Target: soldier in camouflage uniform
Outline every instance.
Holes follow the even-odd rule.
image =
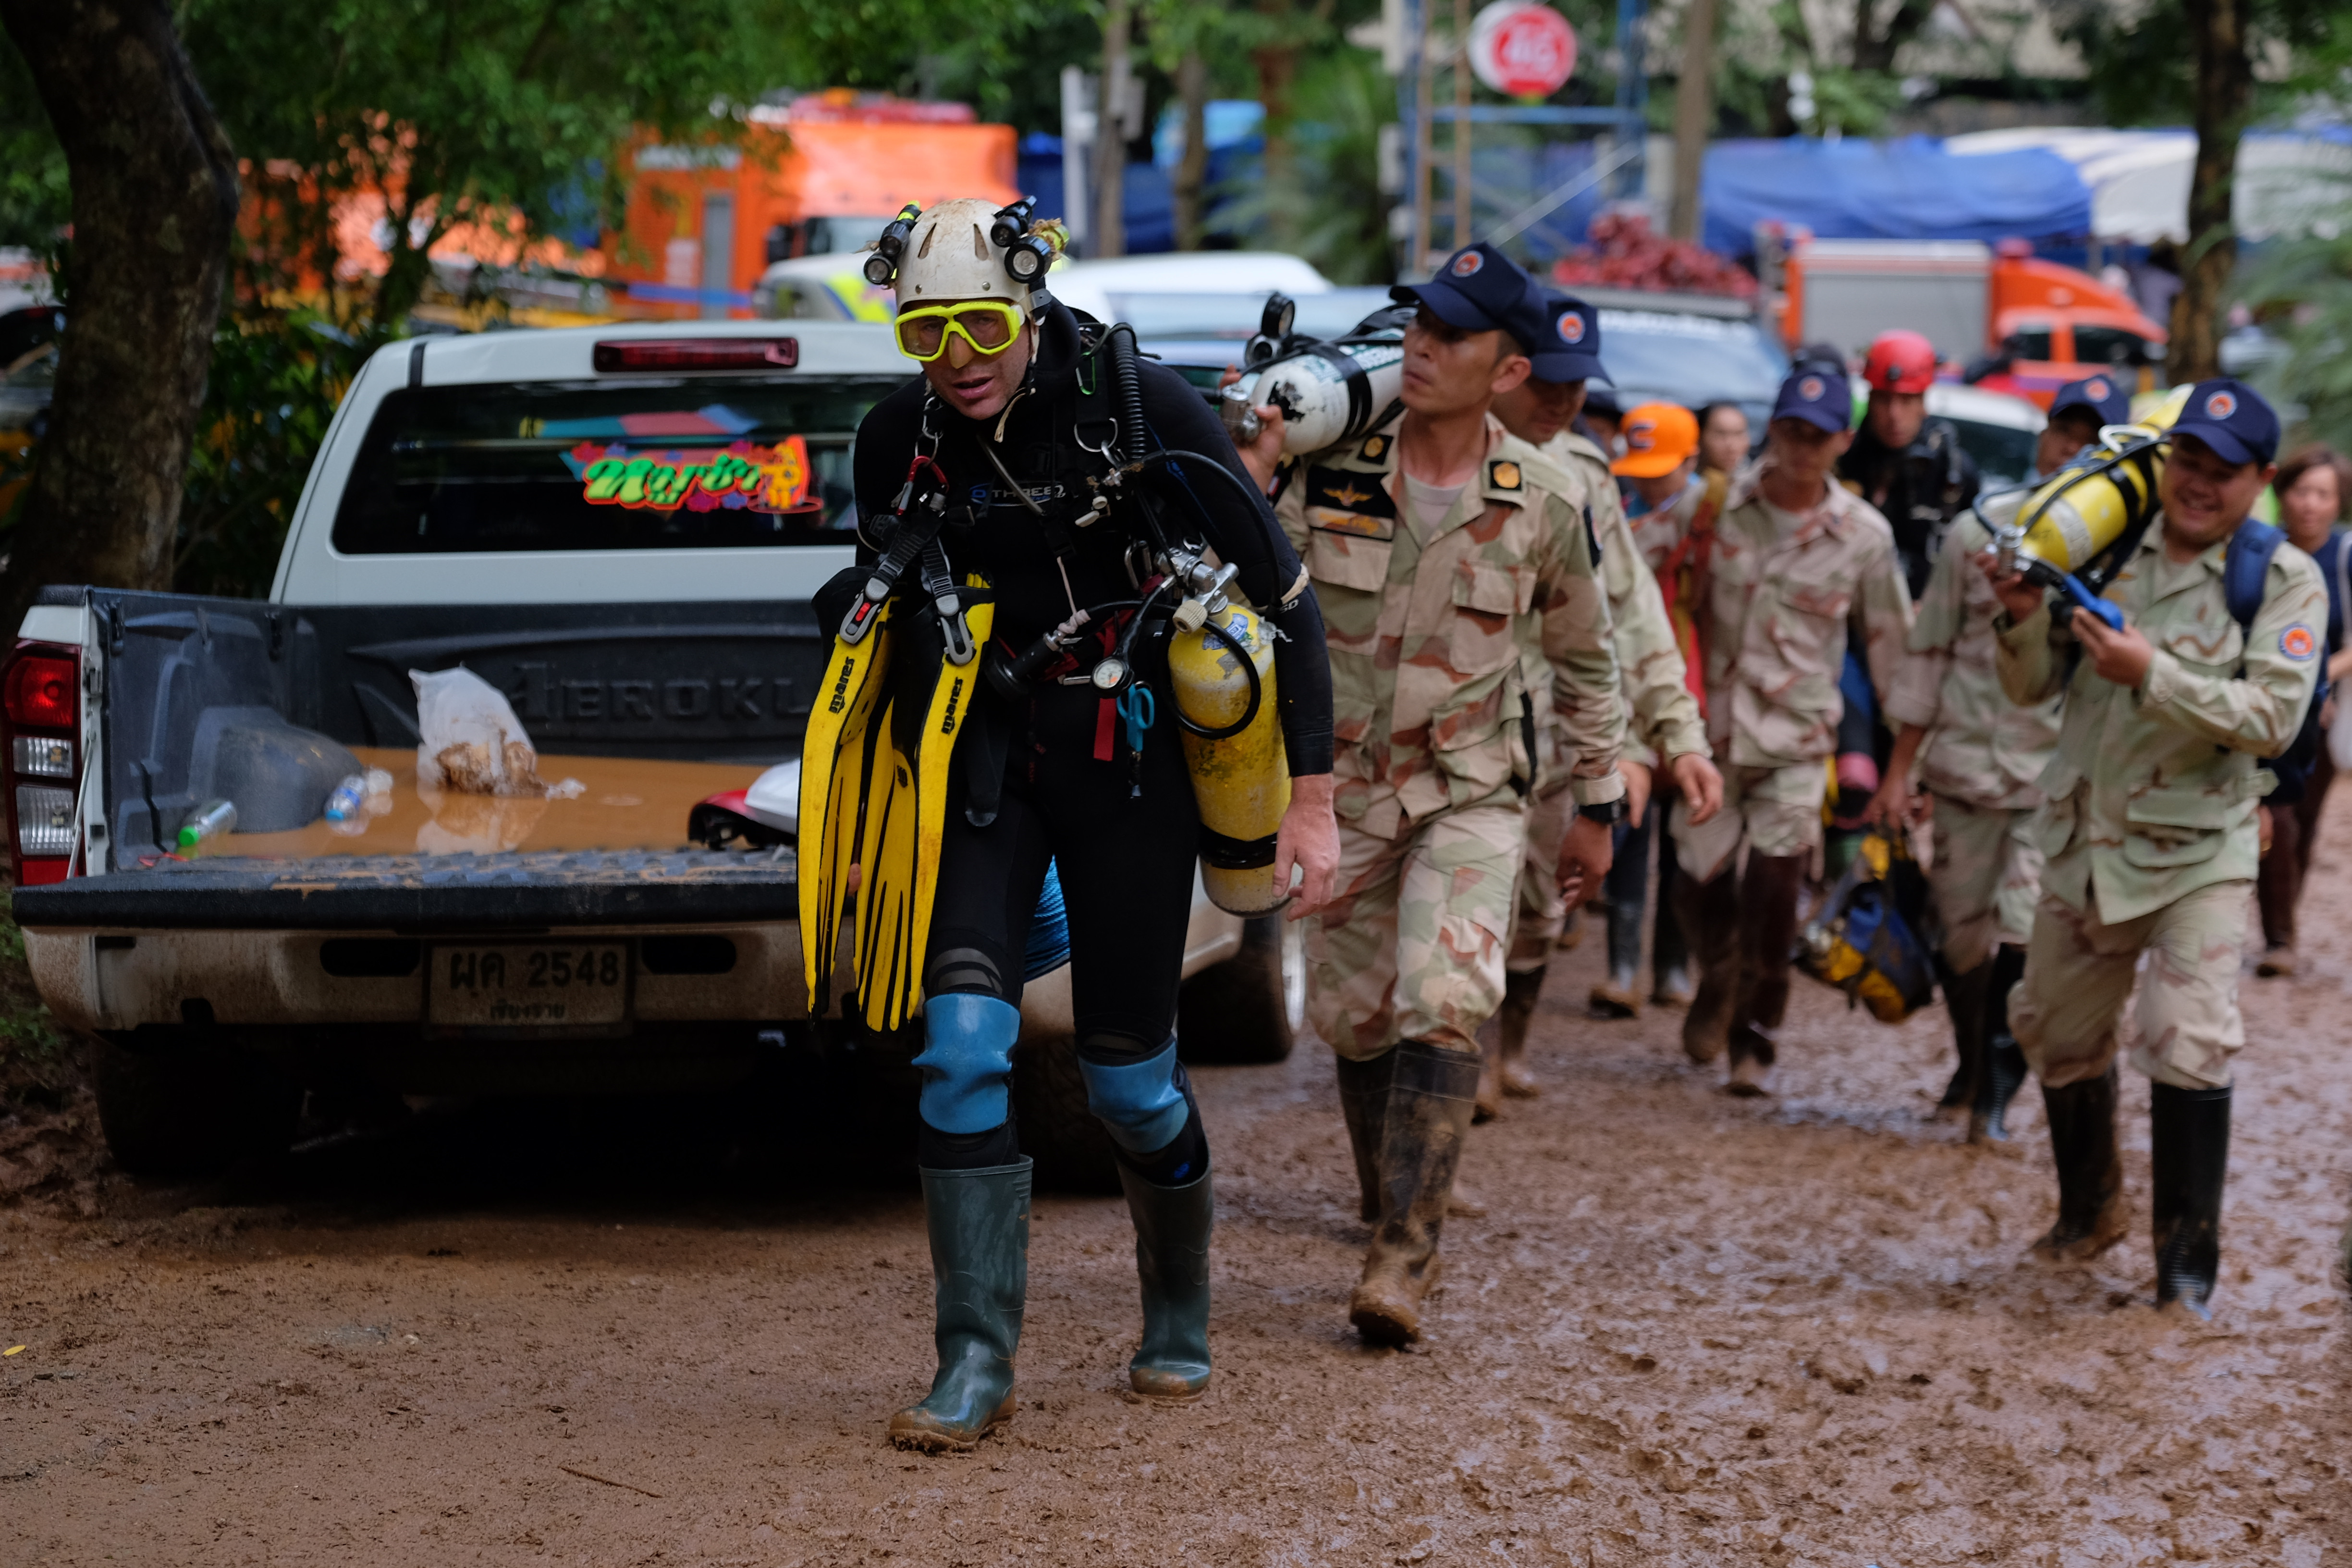
[[[2107,590],[2126,619],[2120,633],[2079,608],[2060,622],[2042,592],[2016,574],[1996,577],[1999,675],[2011,699],[2024,704],[2065,696],[2060,747],[2040,781],[2048,803],[2041,843],[2048,857],[2022,978],[2011,1007],[2015,1034],[2044,1090],[2059,1184],[2059,1219],[2034,1249],[2050,1259],[2088,1259],[2120,1238],[2125,1229],[2115,1121],[2119,1018],[2145,952],[2133,1067],[2151,1077],[2151,1178],[2158,1300],[2206,1317],[2215,1284],[2234,1055],[2245,1038],[2236,997],[2258,850],[2257,806],[2275,777],[2262,763],[2294,739],[2315,689],[2327,611],[2325,584],[2310,557],[2281,542],[2262,573],[2259,605],[2242,627],[2224,591],[2231,542],[2273,471],[2279,422],[2253,390],[2224,377],[2194,385],[2176,424],[2159,491],[2161,512]]]
[[[1640,903],[1613,886],[1629,874],[1646,879],[1652,774],[1663,764],[1702,823],[1720,807],[1722,785],[1655,576],[1635,548],[1607,455],[1572,429],[1590,377],[1603,376],[1598,311],[1580,300],[1549,295],[1548,328],[1527,383],[1496,399],[1496,413],[1512,434],[1530,442],[1580,485],[1570,500],[1589,521],[1601,553],[1601,570],[1614,627],[1613,644],[1631,728],[1620,768],[1627,778],[1629,816],[1616,837],[1610,937],[1612,969],[1630,942],[1629,966],[1638,959]],[[1572,742],[1556,721],[1538,740],[1542,773],[1528,809],[1528,826],[1496,1041],[1487,1051],[1477,1100],[1482,1119],[1498,1113],[1500,1095],[1532,1096],[1537,1089],[1522,1062],[1526,1036],[1550,955],[1566,923],[1571,896],[1556,876],[1561,844],[1576,812],[1566,765]]]
[[[2058,744],[2060,700],[2023,706],[2010,702],[1996,670],[1993,618],[2000,607],[1975,559],[1993,544],[1990,531],[1971,509],[1954,519],[1917,603],[1907,658],[1885,709],[1898,733],[1871,816],[1893,830],[1917,814],[1912,775],[1932,798],[1934,853],[1927,875],[1944,934],[1942,983],[1954,1030],[1958,1064],[1937,1114],[1966,1108],[1970,1142],[2006,1142],[2005,1110],[2026,1074],[2022,1054],[2008,1025],[2008,998],[2023,969],[2042,862],[2036,814],[2042,803],[2038,780]],[[2128,409],[2108,378],[2095,376],[2059,393],[2038,449],[2036,468],[2052,473],[2088,443],[2101,425],[2127,423]]]
[[[1433,282],[1395,291],[1420,310],[1406,334],[1402,416],[1360,442],[1305,458],[1287,473],[1276,515],[1305,561],[1325,615],[1335,685],[1336,795],[1341,847],[1336,896],[1309,931],[1312,1021],[1337,1054],[1341,1095],[1373,1241],[1350,1304],[1350,1319],[1370,1342],[1399,1344],[1419,1337],[1420,1300],[1434,1278],[1439,1235],[1480,1069],[1475,1035],[1499,1004],[1537,741],[1558,712],[1573,746],[1567,772],[1580,810],[1562,855],[1593,877],[1605,872],[1624,786],[1616,768],[1624,733],[1608,608],[1572,479],[1490,416],[1492,395],[1520,380],[1545,321],[1540,292],[1502,252],[1482,244],[1454,255]]]
[[[1683,1025],[1685,1054],[1703,1065],[1729,1051],[1731,1093],[1768,1094],[1787,996],[1799,891],[1820,847],[1826,766],[1844,708],[1838,683],[1850,637],[1860,641],[1873,685],[1884,699],[1902,658],[1910,623],[1909,599],[1889,526],[1873,508],[1831,480],[1832,466],[1851,438],[1849,384],[1835,368],[1802,364],[1785,381],[1776,404],[1763,459],[1736,479],[1719,521],[1696,541],[1693,576],[1705,666],[1707,734],[1724,771],[1725,811],[1703,824],[1685,805],[1670,825],[1683,873],[1675,895],[1702,973],[1699,993]],[[1698,511],[1697,487],[1639,531],[1668,550],[1681,544]]]

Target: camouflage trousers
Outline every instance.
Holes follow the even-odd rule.
[[[1572,790],[1563,779],[1560,787],[1530,800],[1527,807],[1523,858],[1512,911],[1507,965],[1513,972],[1530,973],[1546,967],[1567,922],[1570,910],[1559,884],[1559,866],[1565,841],[1578,812]]]
[[[1308,1014],[1317,1031],[1341,1057],[1360,1060],[1378,1058],[1403,1039],[1416,1039],[1444,1049],[1476,1053],[1475,1033],[1498,1008],[1505,988],[1506,946],[1526,838],[1526,811],[1516,799],[1453,811],[1386,839],[1339,822],[1339,896],[1318,915],[1307,942],[1312,975]]]
[[[2038,832],[2039,810],[1978,806],[1940,795],[1934,799],[1933,860],[1927,878],[1944,932],[1942,953],[1955,973],[1967,973],[1989,960],[1999,944],[2024,947],[2032,933],[2043,860]]]
[[[1701,883],[1709,881],[1730,867],[1743,841],[1757,854],[1778,858],[1813,853],[1822,842],[1822,809],[1828,778],[1824,764],[1816,762],[1773,768],[1739,766],[1723,767],[1724,797],[1721,810],[1705,825],[1691,825],[1687,800],[1678,800],[1668,824],[1681,869]]]
[[[2147,959],[2137,1006],[2138,1037],[2130,1065],[2157,1081],[2191,1089],[2230,1085],[2232,1057],[2245,1039],[2237,997],[2251,881],[2232,880],[2200,888],[2150,913],[2109,926],[2098,918],[2094,892],[2080,910],[2053,895],[2043,895],[2035,911],[2023,978],[2011,997],[2011,1026],[2029,1062],[2045,1086],[2056,1088],[2104,1075],[2118,1052],[2120,1018],[2131,993],[2143,952]]]

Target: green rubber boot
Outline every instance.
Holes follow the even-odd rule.
[[[938,1370],[929,1397],[892,1416],[887,1433],[897,1447],[930,1452],[968,1449],[1011,1419],[1015,1408],[1013,1365],[1023,1323],[1033,1161],[1024,1157],[1015,1164],[963,1171],[920,1170],[934,1273]]]
[[[1190,1399],[1202,1393],[1212,1373],[1207,1329],[1211,1300],[1209,1247],[1213,1211],[1210,1174],[1206,1173],[1182,1186],[1164,1187],[1147,1181],[1121,1161],[1119,1173],[1137,1235],[1137,1261],[1144,1321],[1141,1342],[1129,1367],[1131,1387],[1139,1394],[1160,1399]]]

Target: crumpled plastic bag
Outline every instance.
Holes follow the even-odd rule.
[[[536,772],[537,752],[505,696],[473,672],[460,668],[436,672],[409,671],[417,694],[420,737],[417,756],[418,787],[467,795],[546,798],[551,791]]]

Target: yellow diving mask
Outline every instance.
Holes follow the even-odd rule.
[[[959,303],[899,310],[894,328],[901,353],[919,362],[929,363],[944,353],[950,334],[961,338],[978,354],[986,358],[1004,352],[1016,340],[1024,320],[1021,308],[1007,300],[971,300]]]

